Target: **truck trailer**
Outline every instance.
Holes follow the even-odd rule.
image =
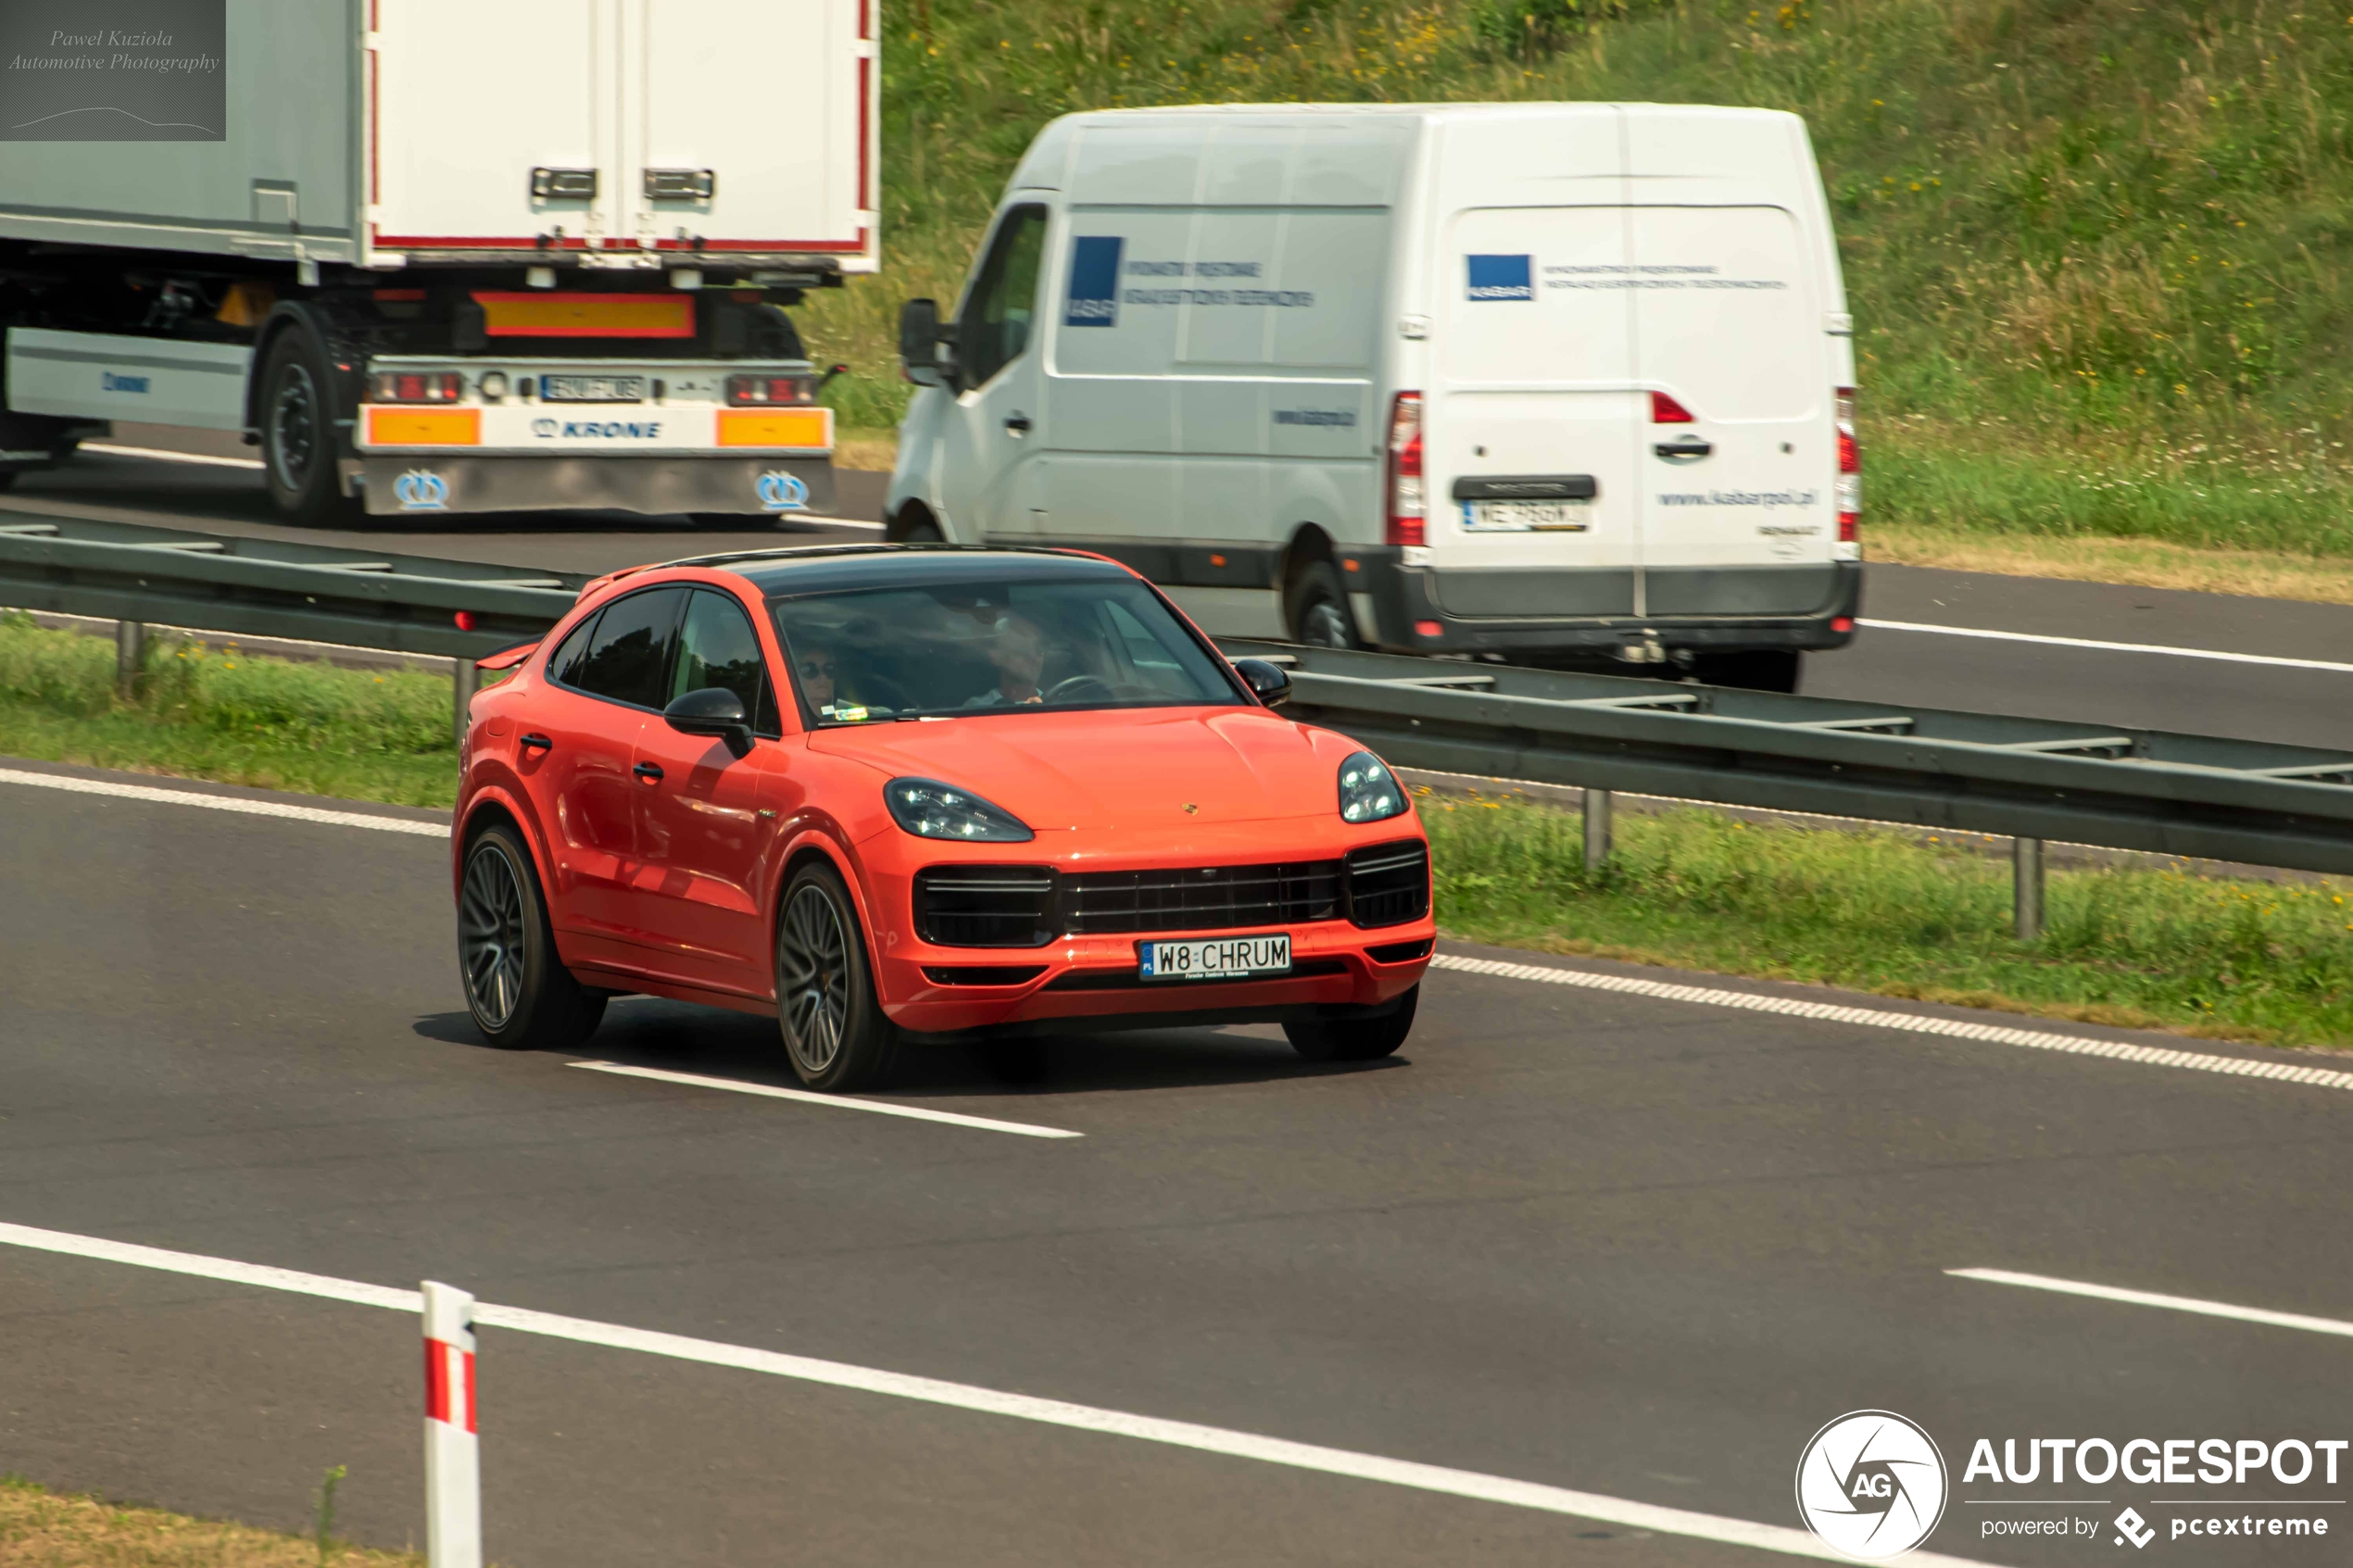
[[[877,268],[877,0],[169,0],[135,32],[70,19],[100,10],[61,3],[12,10],[1,44],[0,264],[0,482],[59,463],[118,420],[244,433],[279,511],[306,524],[371,515],[611,508],[741,526],[746,515],[824,514],[833,508],[833,416],[788,311],[807,294]]]

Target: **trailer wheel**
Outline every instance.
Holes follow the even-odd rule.
[[[332,384],[323,351],[309,332],[297,327],[278,334],[264,359],[259,407],[264,478],[278,511],[297,523],[315,525],[355,521],[356,506],[341,493],[336,463]]]

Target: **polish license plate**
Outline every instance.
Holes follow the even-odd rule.
[[[1512,532],[1541,531],[1584,532],[1591,527],[1591,504],[1574,501],[1466,501],[1466,529],[1474,532]]]
[[[1227,938],[1139,942],[1139,976],[1146,981],[1227,980],[1285,974],[1291,971],[1290,940],[1288,935],[1264,935]]]
[[[646,395],[646,378],[634,375],[546,375],[541,378],[539,395],[543,401],[559,402],[608,403],[642,402]]]

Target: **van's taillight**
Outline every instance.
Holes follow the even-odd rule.
[[[455,403],[462,395],[463,378],[459,372],[375,372],[369,378],[368,401],[380,404]]]
[[[1401,392],[1394,396],[1388,450],[1388,503],[1385,539],[1391,546],[1421,546],[1427,542],[1422,428],[1422,395],[1417,392]]]
[[[726,402],[734,406],[808,405],[814,402],[817,382],[812,376],[732,375],[725,382]]]
[[[1695,423],[1694,416],[1673,397],[1662,392],[1654,391],[1650,394],[1651,405],[1651,420],[1655,423]]]
[[[1834,408],[1838,458],[1838,470],[1835,492],[1839,543],[1857,542],[1861,496],[1860,460],[1855,425],[1856,391],[1851,387],[1842,387],[1835,390]]]

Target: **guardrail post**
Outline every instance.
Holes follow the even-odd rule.
[[[2044,930],[2044,840],[2020,836],[2013,839],[2014,922],[2016,938],[2022,942],[2039,941]]]
[[[475,1338],[472,1329],[473,1298],[467,1292],[436,1281],[422,1282],[425,1383],[425,1464],[429,1568],[480,1568],[483,1564],[475,1376]]]
[[[145,642],[145,628],[143,623],[128,619],[118,621],[116,640],[117,646],[116,688],[122,696],[129,698],[134,695],[137,678],[142,671]]]
[[[1600,870],[1609,859],[1612,847],[1612,792],[1604,789],[1585,788],[1582,793],[1583,862],[1588,872]]]
[[[453,679],[454,697],[453,734],[454,743],[462,746],[468,728],[470,703],[479,688],[479,671],[474,659],[460,656],[453,661]]]

